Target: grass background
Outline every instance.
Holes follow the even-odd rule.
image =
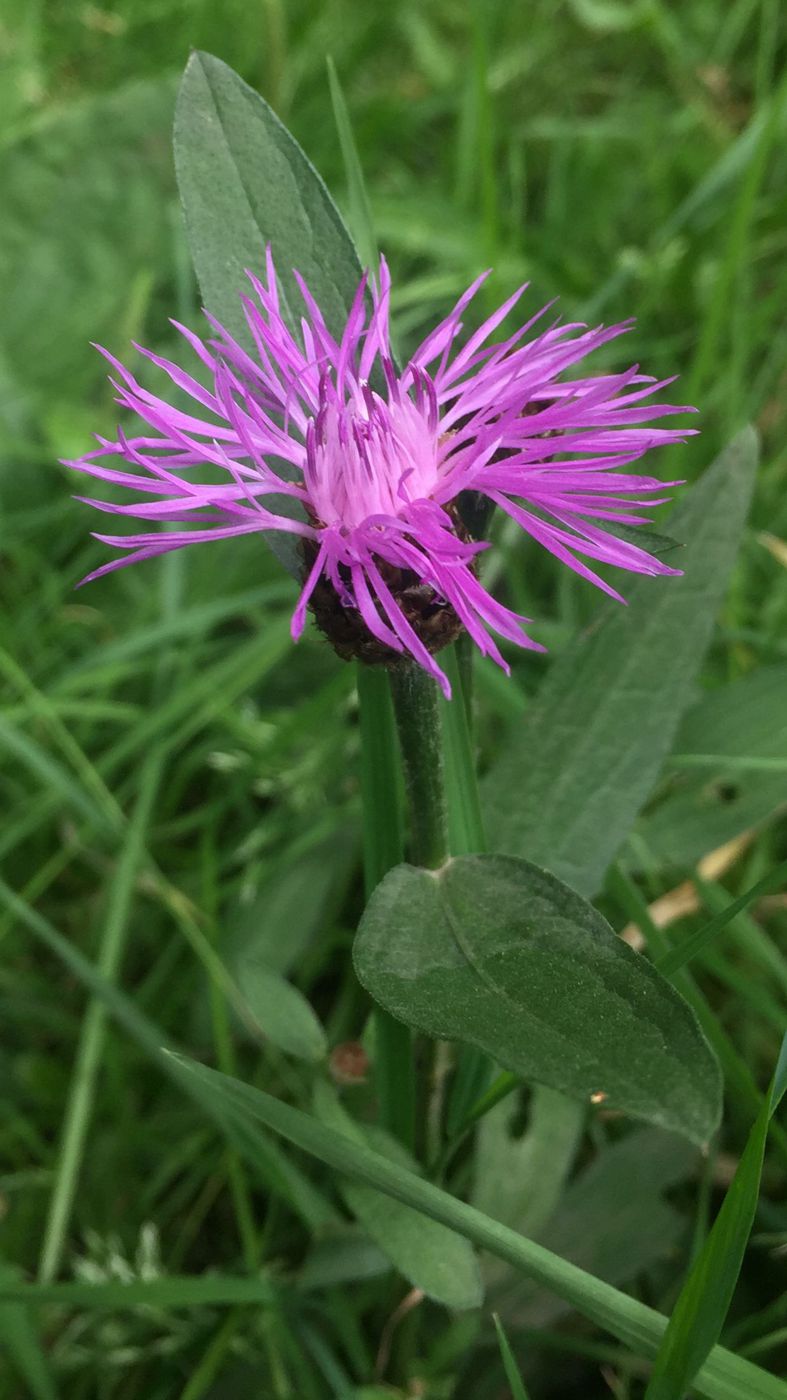
[[[532,0],[526,5],[403,0],[396,6],[190,0],[119,0],[113,4],[5,0],[1,7],[0,255],[4,292],[0,353],[2,871],[7,884],[0,906],[0,1249],[6,1270],[71,1280],[161,1279],[157,1304],[122,1311],[56,1304],[34,1315],[62,1395],[107,1400],[390,1395],[502,1400],[509,1392],[489,1315],[451,1319],[426,1303],[389,1325],[405,1289],[351,1232],[322,1243],[127,1037],[98,1014],[7,891],[120,980],[165,1036],[308,1107],[315,1068],[264,1045],[233,1011],[232,972],[248,952],[273,959],[317,1009],[332,1047],[361,1033],[366,1010],[347,958],[361,899],[357,715],[351,673],[313,633],[293,650],[287,632],[294,587],[254,540],[218,544],[119,573],[75,594],[74,583],[104,557],[59,458],[87,448],[92,431],[111,431],[116,415],[93,339],[128,358],[130,339],[171,348],[170,314],[198,325],[198,301],[177,207],[169,139],[176,81],[192,46],[216,52],[267,96],[343,203],[344,179],[324,64],[330,52],[342,77],[381,243],[394,267],[396,335],[406,347],[486,265],[495,304],[526,278],[532,308],[559,294],[567,318],[638,318],[625,350],[656,375],[681,373],[680,399],[700,405],[702,435],[660,468],[692,478],[743,421],[757,422],[765,450],[754,512],[697,700],[660,788],[622,858],[647,902],[662,898],[681,935],[787,855],[779,811],[787,790],[787,447],[785,443],[787,22],[779,1]],[[732,1095],[718,1155],[705,1165],[656,1136],[590,1123],[548,1229],[554,1246],[667,1310],[742,1146],[750,1119]],[[787,906],[779,894],[761,900],[696,966],[708,998],[759,1081],[767,1079],[787,1020]],[[641,1366],[545,1299],[493,1277],[499,1308],[534,1399],[642,1395]],[[787,1300],[777,1252],[787,1238],[783,1163],[769,1157],[757,1226],[730,1321],[729,1339],[778,1371],[784,1365]],[[501,541],[503,595],[533,619],[554,654],[599,605],[594,592],[529,549]],[[495,1204],[484,1175],[492,1160],[523,1198],[499,1205],[524,1226],[523,1200],[539,1183],[536,1112],[526,1098],[485,1132],[476,1160],[462,1158],[452,1185]],[[242,1272],[261,1263],[270,1276],[302,1280],[293,1308],[170,1307],[169,1275]],[[545,663],[524,656],[509,687],[481,668],[478,722],[484,759],[527,703]],[[61,1128],[69,1095],[82,1128],[64,1148]],[[28,1395],[16,1367],[0,1378],[0,1396]],[[698,861],[746,834],[693,885]],[[609,896],[604,909],[620,927],[631,913]],[[333,1183],[306,1167],[329,1206]],[[363,1111],[364,1087],[346,1093]]]

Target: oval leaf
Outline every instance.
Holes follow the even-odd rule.
[[[347,1205],[371,1239],[405,1278],[429,1297],[449,1308],[463,1310],[479,1307],[484,1299],[478,1260],[468,1241],[439,1222],[427,1219],[409,1205],[388,1199],[367,1184],[347,1180],[340,1183],[342,1195]],[[315,1105],[318,1116],[337,1131],[361,1144],[372,1146],[407,1173],[419,1172],[418,1165],[401,1145],[387,1133],[378,1130],[372,1138],[346,1112],[328,1085],[323,1083],[316,1086]]]
[[[605,1105],[677,1132],[704,1144],[719,1122],[722,1079],[692,1010],[653,966],[619,939],[597,910],[550,874],[513,856],[481,855],[455,858],[435,873],[402,864],[389,874],[374,893],[362,920],[355,946],[356,971],[363,985],[392,1015],[433,1036],[478,1045],[505,1068],[584,1100],[602,1094]]]
[[[244,959],[239,965],[237,979],[244,998],[264,1036],[281,1050],[298,1058],[313,1062],[323,1059],[327,1052],[327,1044],[324,1031],[311,1006],[301,992],[277,972],[256,959]]]

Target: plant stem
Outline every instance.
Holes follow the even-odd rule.
[[[435,682],[414,662],[394,668],[390,673],[390,682],[402,755],[410,814],[410,853],[413,863],[428,869],[435,869],[444,864],[449,855],[447,811],[439,693]]]
[[[449,856],[485,852],[486,843],[476,779],[475,764],[460,659],[454,646],[441,657],[452,687],[453,700],[444,703],[434,682],[416,665],[392,672],[391,684],[407,783],[411,820],[411,855],[413,862],[428,868],[438,868]],[[463,1121],[467,1110],[485,1090],[492,1071],[492,1063],[482,1051],[466,1046],[461,1048],[448,1104],[448,1128]],[[441,1158],[440,1138],[445,1116],[444,1094],[447,1067],[438,1047],[434,1069],[434,1089],[428,1112],[428,1150],[432,1162]]]
[[[467,656],[463,656],[462,640],[444,654],[444,668],[452,686],[453,700],[443,704],[450,851],[455,855],[478,854],[488,850],[478,790],[471,729]],[[464,1045],[459,1049],[455,1073],[448,1101],[445,1127],[452,1145],[461,1141],[467,1128],[466,1115],[488,1088],[494,1067],[488,1056],[476,1047]],[[438,1172],[451,1160],[442,1153]]]
[[[487,846],[479,798],[467,700],[468,690],[468,678],[462,665],[462,659],[458,644],[445,653],[444,667],[452,686],[454,700],[443,705],[448,803],[448,816],[451,853],[455,855],[483,853]]]
[[[363,850],[366,893],[368,897],[387,872],[403,860],[403,834],[399,796],[400,790],[397,745],[392,705],[386,676],[384,672],[359,663],[357,670],[357,685],[360,705],[361,759],[361,784],[363,807]]]
[[[360,710],[364,872],[367,899],[386,873],[403,859],[403,839],[399,795],[399,777],[396,736],[391,698],[385,673],[359,663],[356,671]],[[415,1137],[415,1083],[410,1030],[381,1007],[374,1006],[375,1049],[374,1056],[376,1085],[379,1102],[381,1124],[411,1150]]]

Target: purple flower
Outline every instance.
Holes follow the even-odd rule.
[[[567,379],[562,376],[586,355],[627,330],[630,323],[589,330],[581,324],[554,324],[527,339],[546,308],[497,345],[488,341],[524,291],[517,291],[457,349],[462,314],[487,274],[478,278],[396,374],[389,339],[390,276],[382,259],[377,289],[361,281],[340,340],[333,338],[307,286],[297,277],[305,308],[300,343],[281,316],[274,262],[267,251],[267,287],[249,272],[253,295],[241,298],[256,353],[250,354],[210,315],[215,338],[205,341],[174,322],[208,372],[209,389],[169,360],[136,346],[195,402],[190,413],[148,392],[112,355],[118,401],[149,425],[147,435],[98,440],[101,446],[69,466],[138,493],[132,505],[89,499],[98,509],[144,521],[178,523],[184,529],[95,537],[125,553],[88,577],[191,544],[273,529],[299,537],[303,585],[292,619],[292,637],[301,635],[308,605],[340,654],[378,661],[409,655],[451,692],[434,654],[464,627],[480,650],[508,670],[490,632],[521,646],[542,649],[523,631],[527,621],[491,597],[478,578],[477,557],[489,545],[472,539],[460,513],[460,493],[474,492],[500,508],[559,560],[615,597],[621,596],[584,561],[597,561],[647,575],[678,573],[607,527],[645,524],[647,510],[663,502],[663,482],[623,470],[654,446],[681,441],[687,432],[651,427],[649,422],[686,409],[649,401],[663,387],[631,368],[620,374]],[[289,497],[292,516],[281,513],[282,497]]]

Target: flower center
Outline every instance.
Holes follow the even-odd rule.
[[[322,525],[333,525],[348,533],[375,515],[400,517],[411,501],[427,498],[433,493],[438,479],[438,444],[436,407],[432,386],[416,385],[417,403],[401,390],[399,382],[391,380],[391,401],[386,402],[365,384],[354,384],[343,399],[332,382],[324,379],[320,391],[320,409],[307,430],[307,484],[315,513]]]

